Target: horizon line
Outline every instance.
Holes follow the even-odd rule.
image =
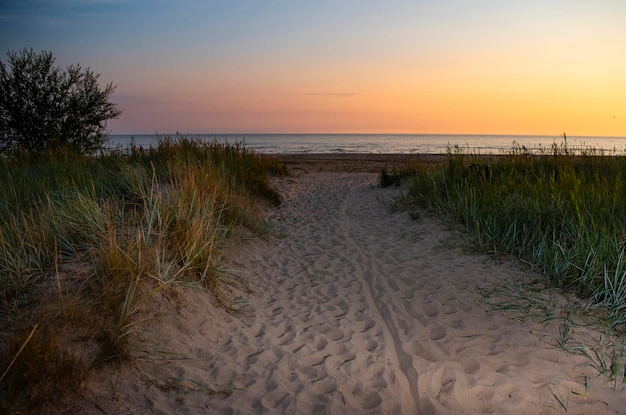
[[[518,137],[554,137],[563,138],[565,134],[565,138],[576,137],[595,137],[618,138],[626,138],[626,135],[587,135],[589,134],[580,135],[563,133],[558,134],[534,133],[528,133],[524,134],[516,133],[511,134],[503,133],[384,133],[378,132],[374,133],[368,132],[352,132],[348,133],[344,132],[214,132],[206,133],[192,132],[181,133],[177,131],[172,133],[162,133],[158,132],[148,133],[110,133],[109,136],[152,136],[156,137],[165,136],[180,136],[184,137],[195,136],[244,135],[373,135],[390,135],[423,136],[486,136],[495,137],[499,136]]]

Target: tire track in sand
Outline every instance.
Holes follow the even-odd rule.
[[[401,413],[418,413],[417,408],[419,407],[418,374],[414,367],[412,356],[403,349],[401,340],[391,312],[384,301],[378,301],[375,295],[375,283],[385,283],[385,279],[381,271],[377,259],[367,254],[361,245],[354,238],[351,233],[352,227],[356,226],[352,217],[348,212],[351,201],[360,187],[351,189],[346,195],[339,209],[339,221],[342,233],[347,242],[354,247],[360,258],[351,258],[355,263],[360,264],[361,272],[357,273],[366,291],[367,300],[373,310],[376,310],[380,317],[378,320],[383,328],[384,336],[389,344],[393,345],[393,353],[388,353],[388,359],[394,365],[400,368],[403,378],[401,382],[404,390],[410,390],[412,400],[401,399]]]

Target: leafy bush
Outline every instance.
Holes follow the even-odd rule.
[[[8,52],[8,63],[0,62],[0,154],[13,153],[17,151],[32,154],[41,154],[64,146],[80,153],[89,153],[102,147],[107,138],[107,120],[118,117],[122,113],[109,99],[115,88],[110,82],[102,90],[98,84],[99,74],[95,74],[88,68],[84,69],[79,65],[71,65],[64,70],[54,65],[55,60],[51,52],[44,51],[38,54],[31,49],[24,49],[19,52]]]

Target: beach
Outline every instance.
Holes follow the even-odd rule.
[[[83,413],[337,414],[621,414],[626,409],[626,395],[621,384],[599,376],[589,357],[559,348],[563,319],[548,319],[536,310],[526,314],[494,307],[531,294],[526,290],[542,276],[513,258],[495,257],[478,251],[469,236],[448,227],[437,218],[424,214],[414,221],[408,213],[390,210],[389,202],[404,188],[379,188],[377,184],[379,170],[399,168],[418,159],[435,165],[443,159],[437,155],[317,155],[274,155],[290,169],[291,175],[271,179],[283,197],[282,206],[262,208],[272,232],[264,239],[240,229],[232,234],[224,254],[224,274],[245,282],[233,285],[227,295],[235,312],[219,307],[210,293],[196,286],[174,287],[152,296],[138,312],[133,362],[105,369],[86,389]],[[551,290],[531,291],[535,302],[549,304],[551,315],[564,316],[573,300]],[[578,325],[570,328],[571,341],[595,346],[608,337],[597,327]]]

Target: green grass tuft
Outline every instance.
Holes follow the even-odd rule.
[[[588,149],[575,154],[564,142],[533,154],[516,145],[511,152],[497,157],[465,154],[460,150],[449,151],[447,160],[441,168],[432,171],[418,170],[408,181],[409,189],[396,203],[408,210],[421,209],[434,213],[474,235],[477,241],[490,252],[512,254],[540,268],[549,284],[574,293],[588,301],[589,307],[605,309],[611,326],[620,333],[626,330],[626,215],[626,157],[607,155]],[[467,166],[471,164],[489,164],[489,176],[478,174]]]

